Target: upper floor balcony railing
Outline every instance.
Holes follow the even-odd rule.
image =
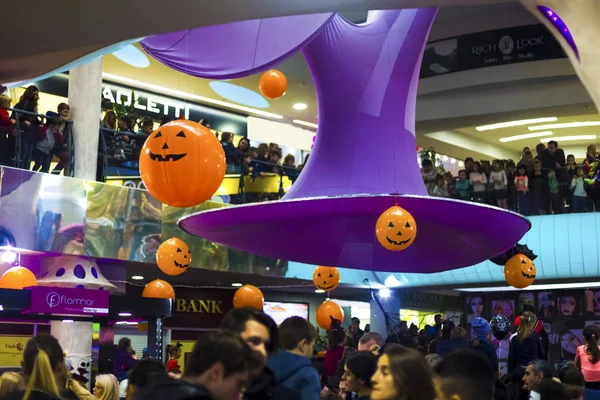
[[[475,180],[468,176],[461,179],[450,174],[441,175],[436,172],[423,173],[425,184],[432,195],[479,202],[502,207],[527,215],[538,215],[593,211],[600,211],[600,187],[596,187],[597,174],[589,163],[578,165],[573,164],[552,169],[543,168],[536,170],[531,162],[527,163],[525,177],[517,178],[519,165],[507,160],[506,181],[492,182],[492,172],[484,171],[485,179]],[[52,114],[43,115],[22,110],[10,109],[14,123],[0,127],[0,164],[8,166],[58,174],[64,171],[65,175],[72,176],[74,165],[74,148],[73,121],[63,120]],[[221,187],[216,194],[226,203],[237,204],[280,199],[301,174],[302,168],[248,158],[248,154],[241,154],[238,159],[228,163],[227,174]],[[100,126],[99,132],[97,181],[120,179],[139,180],[139,155],[147,136],[143,134],[113,130]],[[578,173],[583,173],[582,179],[578,179]]]

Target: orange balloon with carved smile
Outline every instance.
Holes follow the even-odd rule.
[[[531,259],[522,254],[517,254],[508,260],[505,265],[504,272],[505,278],[508,284],[516,288],[521,289],[526,288],[534,282],[536,277],[536,268]]]
[[[380,244],[389,251],[401,251],[406,249],[414,243],[417,232],[417,225],[413,216],[408,211],[396,205],[384,211],[378,219],[376,225],[376,236]]]
[[[173,276],[182,274],[184,272],[189,268],[191,261],[191,251],[185,242],[178,238],[174,237],[163,242],[158,248],[156,257],[158,266],[165,274]]]
[[[147,138],[141,151],[139,163],[141,178],[148,191],[157,199],[167,205],[179,207],[191,207],[202,203],[212,197],[218,189],[224,178],[226,167],[225,155],[221,144],[213,133],[207,128],[195,122],[184,120],[176,120],[160,127]]]

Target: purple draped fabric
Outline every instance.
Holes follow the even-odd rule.
[[[227,79],[245,76],[268,69],[292,55],[314,37],[335,14],[322,14],[269,18],[238,22],[152,36],[141,41],[142,47],[157,60],[173,69],[193,76],[212,79]]]
[[[436,9],[382,11],[372,13],[367,24],[353,25],[338,14],[303,50],[315,83],[319,107],[319,128],[313,153],[302,174],[283,199],[279,201],[212,210],[185,217],[178,224],[188,232],[238,249],[266,256],[308,263],[379,271],[410,272],[436,272],[473,265],[510,249],[530,228],[529,220],[520,215],[493,207],[447,199],[428,197],[417,164],[414,124],[417,84],[422,53]],[[375,236],[375,223],[380,214],[396,203],[409,211],[417,222],[417,235],[413,245],[402,252],[389,252],[379,244]]]

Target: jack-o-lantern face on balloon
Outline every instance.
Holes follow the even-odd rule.
[[[187,270],[191,262],[191,251],[185,242],[178,238],[174,237],[162,243],[157,250],[157,263],[159,267],[165,274],[173,276],[181,274]]]
[[[339,284],[340,277],[339,272],[336,267],[319,266],[315,268],[313,275],[313,282],[316,288],[328,292],[334,290]]]
[[[378,219],[376,225],[376,237],[381,245],[388,250],[393,251],[399,251],[404,250],[413,244],[417,231],[417,226],[413,217],[409,212],[398,206],[393,206],[384,212]]]
[[[155,198],[168,205],[179,207],[188,207],[197,205],[211,198],[220,186],[224,176],[226,167],[225,156],[222,146],[216,137],[209,129],[195,122],[184,120],[176,120],[160,127],[146,139],[140,155],[140,174],[146,188]]]
[[[536,275],[536,268],[531,259],[522,254],[517,254],[508,260],[505,265],[504,272],[505,278],[508,284],[516,288],[521,289],[529,286],[535,281]]]

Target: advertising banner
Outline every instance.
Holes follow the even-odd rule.
[[[36,286],[27,288],[31,293],[31,303],[30,308],[26,313],[79,316],[104,316],[108,315],[109,300],[109,292],[101,290],[71,289],[72,288],[49,287]]]

